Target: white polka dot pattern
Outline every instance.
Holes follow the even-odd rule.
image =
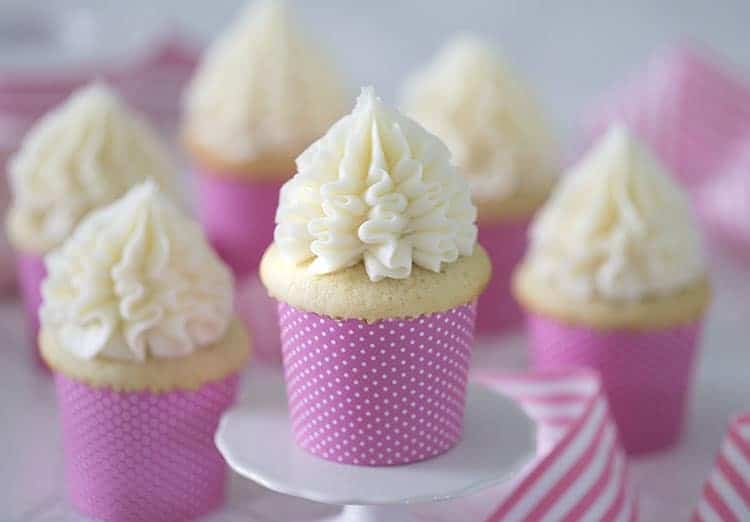
[[[340,320],[302,311],[281,302],[279,309],[284,364],[292,427],[297,444],[314,455],[340,463],[376,466],[406,464],[434,457],[453,447],[461,437],[468,372],[473,341],[476,305],[472,303],[443,312],[412,319],[388,319],[371,323],[353,319]]]
[[[95,388],[56,373],[55,378],[62,428],[67,484],[72,503],[80,511],[96,519],[117,522],[167,522],[193,519],[217,508],[223,503],[226,466],[213,441],[220,416],[233,402],[237,391],[239,379],[237,374],[206,384],[197,390],[179,390],[161,393],[145,391],[118,392],[103,388]]]

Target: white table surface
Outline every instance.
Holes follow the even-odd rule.
[[[716,300],[710,312],[697,377],[691,414],[682,443],[672,451],[632,460],[633,478],[640,493],[642,521],[686,521],[722,439],[729,415],[750,408],[750,310],[746,301],[750,293],[750,267],[743,268],[732,261],[724,259],[713,262]],[[20,308],[15,300],[0,301],[0,334],[6,354],[0,369],[0,520],[31,522],[80,522],[84,520],[68,508],[65,502],[61,455],[52,384],[49,377],[34,370],[29,364]],[[206,520],[210,522],[268,522],[313,521],[334,513],[335,508],[274,493],[233,474],[226,509]],[[500,487],[464,499],[414,507],[418,520],[443,522],[484,519],[501,493]],[[474,366],[478,368],[522,368],[525,363],[522,335],[515,335],[501,339],[485,340],[475,353]],[[253,393],[253,387],[262,387],[273,369],[253,367],[246,375],[244,393]]]

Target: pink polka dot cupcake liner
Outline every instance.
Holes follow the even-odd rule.
[[[17,270],[20,294],[24,309],[28,342],[31,349],[31,354],[33,361],[43,368],[47,368],[41,356],[38,346],[38,337],[40,325],[39,318],[39,309],[42,301],[41,292],[41,285],[46,276],[46,270],[42,256],[27,254],[17,254]]]
[[[231,178],[226,174],[219,174],[198,170],[195,175],[196,185],[196,202],[198,215],[208,240],[221,258],[232,270],[238,279],[256,271],[265,250],[272,241],[275,225],[274,219],[278,201],[281,182],[258,182]]]
[[[310,453],[326,460],[352,465],[383,466],[407,464],[431,458],[448,451],[458,443],[462,434],[467,382],[475,327],[476,303],[467,304],[446,311],[408,319],[386,319],[370,323],[355,319],[340,320],[300,310],[281,302],[279,310],[284,368],[293,434],[297,444]]]
[[[55,378],[62,428],[67,483],[71,502],[77,510],[98,520],[113,522],[170,522],[192,519],[203,515],[223,505],[226,476],[225,464],[214,444],[213,439],[221,414],[234,402],[239,377],[235,374],[221,380],[208,383],[196,390],[178,390],[160,393],[145,391],[119,392],[106,388],[95,388],[56,372]]]
[[[540,371],[574,367],[590,367],[599,373],[624,447],[629,454],[645,453],[665,449],[677,443],[680,438],[694,372],[695,360],[702,327],[702,321],[653,331],[610,330],[606,331],[566,324],[544,316],[531,313],[528,317],[532,366]]]
[[[513,271],[521,261],[526,250],[528,220],[480,224],[478,240],[488,253],[492,266],[492,278],[479,299],[476,326],[478,334],[487,335],[498,334],[522,327],[524,315],[511,290]]]

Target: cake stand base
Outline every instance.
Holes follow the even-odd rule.
[[[231,468],[239,474],[274,491],[322,503],[345,506],[343,511],[327,522],[410,522],[409,504],[445,500],[466,495],[514,478],[534,456],[536,447],[535,426],[531,419],[511,400],[482,386],[471,384],[468,390],[463,437],[457,446],[440,456],[410,465],[383,467],[374,467],[343,465],[318,458],[297,447],[293,440],[285,397],[283,382],[279,377],[266,377],[262,386],[254,387],[247,399],[227,412],[221,420],[216,436],[216,445]]]

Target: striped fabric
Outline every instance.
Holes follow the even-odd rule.
[[[198,54],[184,45],[178,36],[168,34],[160,42],[155,42],[150,51],[136,60],[116,66],[105,64],[98,68],[73,70],[60,73],[41,71],[24,75],[0,70],[0,151],[11,151],[17,146],[26,132],[38,118],[65,100],[71,92],[91,80],[101,78],[113,85],[129,103],[148,115],[161,130],[173,131],[179,114],[179,103],[182,89],[198,60]]]
[[[485,384],[517,400],[538,425],[538,455],[490,517],[488,522],[565,521],[637,521],[637,500],[630,483],[628,465],[598,377],[592,372],[583,370],[565,372],[525,375],[489,374],[484,372],[477,377]]]
[[[731,420],[728,433],[718,454],[714,468],[710,474],[704,487],[702,495],[693,517],[693,522],[737,522],[750,521],[750,411]]]
[[[750,134],[749,132],[729,157],[725,165],[711,183],[707,183],[700,191],[696,199],[698,211],[714,236],[724,241],[729,246],[746,257],[750,256]]]
[[[584,142],[590,143],[613,123],[622,122],[648,143],[664,162],[689,189],[697,188],[700,184],[712,178],[723,163],[736,142],[750,130],[750,87],[711,57],[710,53],[697,52],[690,48],[676,47],[654,56],[645,67],[620,86],[600,99],[584,117]]]

